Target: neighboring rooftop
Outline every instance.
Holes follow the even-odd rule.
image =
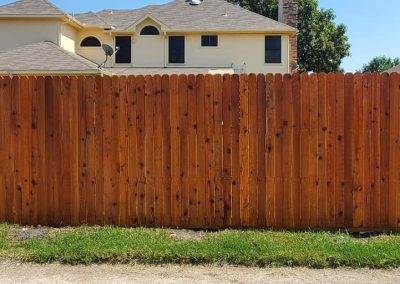
[[[396,72],[400,73],[400,65],[398,65],[388,70],[387,72],[391,73]]]
[[[104,10],[96,13],[92,12],[73,15],[75,19],[88,26],[109,27],[113,27],[117,30],[123,30],[127,29],[139,20],[147,16],[151,16],[166,26],[169,30],[178,31],[266,31],[295,32],[295,29],[287,25],[247,10],[227,2],[226,0],[203,0],[201,4],[197,5],[191,5],[189,0],[175,0],[163,5],[152,5],[137,9],[125,10]],[[18,0],[16,2],[0,6],[0,16],[12,16],[16,15],[31,16],[58,16],[63,15],[71,17],[53,4],[47,0]]]
[[[108,27],[112,26],[108,23],[101,17],[97,14],[92,12],[88,12],[88,13],[74,15],[75,20],[76,19],[85,25],[103,27]]]
[[[0,6],[0,15],[57,15],[66,15],[63,11],[50,2],[46,0],[18,0],[18,1],[8,4]]]
[[[0,73],[13,73],[11,74],[50,72],[54,73],[69,74],[76,72],[79,73],[88,73],[92,74],[101,72],[96,64],[80,56],[67,51],[55,44],[55,43],[46,41],[22,46],[13,49],[0,52]]]
[[[205,0],[199,5],[190,5],[189,0],[175,0],[163,5],[154,5],[132,10],[105,10],[95,13],[91,12],[82,14],[76,14],[75,17],[81,22],[90,26],[99,24],[99,18],[104,22],[118,30],[124,30],[128,28],[137,21],[149,15],[161,22],[171,30],[180,31],[255,31],[268,31],[295,32],[295,29],[287,25],[247,10],[232,4],[224,0]]]

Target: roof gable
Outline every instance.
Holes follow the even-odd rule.
[[[1,6],[0,7],[0,15],[66,15],[63,11],[50,2],[46,0],[19,0],[15,2]]]
[[[125,29],[128,30],[136,30],[139,25],[145,21],[150,20],[159,26],[161,29],[162,30],[168,29],[168,26],[166,25],[162,22],[149,13],[150,14],[147,14],[142,17]]]

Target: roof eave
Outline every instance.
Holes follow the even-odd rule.
[[[243,29],[239,30],[227,29],[163,29],[162,32],[167,33],[206,33],[204,32],[211,33],[233,33],[231,34],[238,33],[245,33],[249,34],[256,33],[258,34],[263,33],[263,34],[268,33],[282,34],[295,35],[299,33],[299,30],[293,28],[293,29],[289,30],[275,29]],[[113,33],[131,33],[134,31],[125,29],[119,29],[117,28],[110,31]],[[91,27],[95,29],[95,26]]]
[[[298,34],[299,31],[296,29],[291,30],[271,29],[250,29],[252,30],[247,29],[243,30],[221,29],[191,29],[193,30],[187,29],[176,29],[174,30],[170,29],[172,30],[167,30],[164,32],[171,33],[202,33],[206,32],[223,33],[245,33],[250,34],[255,33],[259,34],[260,33],[267,34],[265,33],[286,34],[291,35]]]
[[[83,28],[88,29],[99,29],[103,30],[105,29],[109,29],[109,31],[113,31],[116,29],[111,25],[96,25],[82,24],[83,26]]]
[[[0,14],[0,18],[9,19],[17,18],[20,19],[32,18],[37,19],[47,18],[50,19],[66,19],[72,23],[79,27],[84,27],[84,24],[80,22],[80,21],[68,14],[19,14]]]
[[[74,24],[80,28],[83,28],[84,26],[84,24],[74,17],[68,14],[65,14],[64,17],[65,17]]]
[[[0,75],[36,75],[40,74],[47,75],[63,75],[61,74],[70,75],[97,75],[105,73],[100,69],[96,70],[92,69],[94,70],[2,70],[0,71]]]
[[[64,16],[65,15],[57,14],[0,14],[0,17],[3,18],[48,18],[46,17],[53,18],[59,18]]]

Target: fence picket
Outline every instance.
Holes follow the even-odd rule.
[[[389,188],[390,184],[389,175],[389,168],[390,164],[389,161],[390,153],[389,149],[390,141],[390,83],[389,74],[385,73],[380,76],[381,80],[380,85],[380,103],[381,107],[380,116],[381,125],[380,130],[380,148],[381,152],[380,161],[380,166],[381,172],[380,176],[381,196],[381,200],[380,204],[381,210],[380,218],[381,228],[385,228],[389,223],[388,215],[389,209]]]
[[[400,188],[400,174],[399,176],[400,160],[399,150],[400,144],[400,129],[399,125],[400,117],[400,74],[396,73],[392,73],[390,76],[390,120],[389,157],[389,226],[392,228],[398,228],[400,223],[400,196],[399,192]]]
[[[30,225],[36,224],[57,226],[87,224],[131,226],[160,226],[193,228],[264,227],[285,229],[326,228],[361,230],[400,229],[400,126],[400,74],[335,74],[193,75],[109,77],[0,77],[0,160],[0,221]]]

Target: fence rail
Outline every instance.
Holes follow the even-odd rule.
[[[263,227],[294,229],[311,228],[339,228],[381,230],[400,228],[400,74],[296,74],[292,75],[204,75],[113,77],[0,77],[0,222],[59,226],[84,224],[112,224],[126,226],[158,226],[194,228]]]

